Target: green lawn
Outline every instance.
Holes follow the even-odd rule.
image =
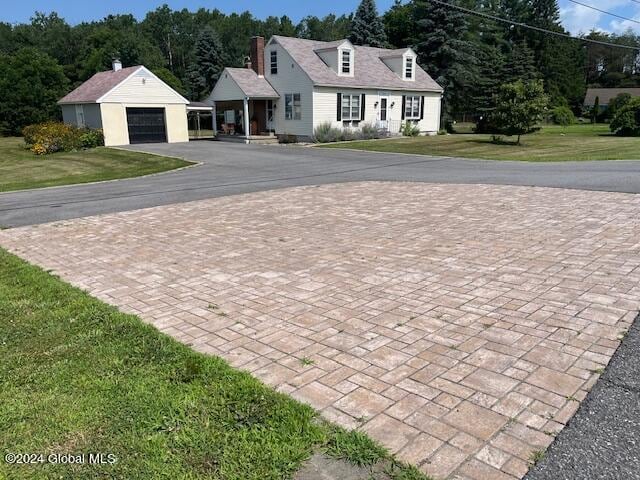
[[[131,315],[126,315],[0,249],[0,446],[0,478],[23,479],[67,478],[82,479],[105,478],[140,479],[288,479],[314,449],[376,469],[383,465],[395,480],[426,479],[414,468],[397,463],[361,432],[347,432],[320,420],[310,408],[268,388],[248,374],[231,368],[222,359],[197,353]],[[7,453],[41,453],[46,456],[58,453],[100,453],[116,455],[117,463],[101,465],[8,465],[4,457]]]
[[[533,161],[539,162],[546,161],[620,160],[625,159],[640,159],[640,138],[618,137],[611,134],[607,125],[576,125],[567,127],[545,126],[540,132],[522,137],[522,146],[511,143],[494,144],[489,135],[469,134],[460,134],[380,140],[346,142],[342,143],[322,145],[323,148],[348,148],[384,152],[390,152],[500,160]],[[503,137],[506,142],[513,140],[508,137]]]
[[[26,149],[22,138],[9,137],[0,139],[0,192],[6,191],[64,185],[127,178],[166,171],[193,164],[184,160],[102,147],[94,149],[74,152],[63,152],[39,157]]]

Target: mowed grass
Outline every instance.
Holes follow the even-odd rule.
[[[26,149],[22,138],[14,137],[0,138],[0,192],[7,191],[92,182],[134,177],[171,170],[193,164],[184,160],[103,147],[75,152],[63,152],[39,157]]]
[[[359,141],[322,145],[325,148],[347,148],[371,151],[487,159],[541,162],[550,161],[622,160],[640,160],[640,137],[619,137],[611,134],[607,125],[574,125],[569,127],[545,126],[538,133],[522,136],[522,145],[515,145],[515,138],[503,137],[504,143],[493,143],[490,135],[472,134],[459,134],[379,140]]]
[[[9,465],[0,457],[0,478],[23,479],[71,478],[76,479],[112,478],[133,479],[283,479],[290,478],[314,449],[376,469],[382,464],[393,479],[425,479],[415,468],[397,463],[383,449],[362,433],[348,432],[322,421],[313,409],[267,387],[248,374],[232,368],[219,358],[200,354],[145,324],[135,316],[123,314],[74,287],[0,249],[0,446],[0,454],[14,453],[59,454],[99,453],[116,455],[118,463],[99,465],[55,465],[47,462],[30,465]]]

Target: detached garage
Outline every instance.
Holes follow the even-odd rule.
[[[99,128],[103,129],[106,146],[126,145],[136,143],[169,142],[185,142],[189,140],[187,121],[187,100],[143,66],[123,68],[119,61],[114,61],[112,70],[98,73],[60,100],[64,122],[82,127]]]

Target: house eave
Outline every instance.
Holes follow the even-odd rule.
[[[314,83],[314,87],[328,87],[332,88],[355,89],[382,90],[395,90],[402,91],[421,92],[438,93],[442,93],[445,91],[442,89],[435,89],[417,88],[414,86],[398,87],[400,86],[374,85],[376,86],[354,85],[335,84],[327,83]]]

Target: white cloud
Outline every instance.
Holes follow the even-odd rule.
[[[640,31],[640,25],[626,20],[618,19],[584,6],[573,3],[566,2],[560,13],[562,22],[565,28],[573,34],[588,33],[594,28],[599,31],[621,33],[630,27],[637,31]],[[640,20],[640,8],[634,8],[636,11],[635,17],[630,10],[628,0],[608,0],[605,5],[595,0],[581,0],[582,2],[603,10]],[[621,11],[619,7],[626,7]],[[640,7],[640,3],[635,6]]]

